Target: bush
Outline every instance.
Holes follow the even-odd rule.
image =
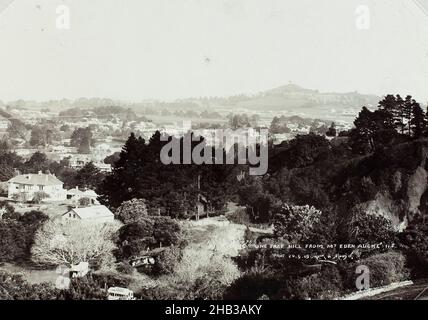
[[[155,275],[169,274],[173,272],[174,268],[181,259],[182,255],[182,251],[179,247],[173,246],[166,249],[156,258],[156,262],[152,269],[152,273]]]
[[[408,265],[411,271],[412,278],[423,278],[428,277],[428,224],[423,221],[415,219],[408,227],[406,230],[398,235],[398,246],[403,251],[407,258]]]
[[[337,297],[342,293],[343,287],[341,274],[336,266],[327,266],[319,273],[312,274],[305,277],[287,281],[285,291],[281,293],[286,295],[281,298],[292,299],[331,299]]]
[[[181,227],[175,220],[168,217],[159,217],[147,216],[145,217],[141,217],[139,221],[127,224],[125,226],[121,227],[118,233],[118,240],[117,242],[119,249],[116,253],[116,257],[119,259],[127,259],[134,256],[138,256],[143,251],[168,246],[180,245],[182,241],[181,231]]]
[[[41,191],[35,192],[32,200],[32,202],[36,204],[40,204],[43,200],[49,198],[49,194],[46,194],[48,193]]]
[[[227,289],[225,293],[223,298],[226,300],[255,300],[263,296],[267,296],[271,298],[276,296],[279,291],[281,287],[281,281],[273,274],[264,270],[253,269],[245,273],[240,277],[235,280]]]
[[[19,260],[25,260],[29,258],[31,247],[34,241],[34,235],[39,227],[39,222],[35,220],[32,220],[33,217],[31,213],[27,213],[16,220],[8,220],[10,219],[0,220],[0,261],[11,261],[15,262]]]
[[[239,208],[233,212],[226,215],[226,217],[230,222],[238,224],[249,225],[251,224],[251,220],[249,215],[244,208]]]
[[[87,276],[82,278],[77,278],[71,279],[70,285],[69,289],[61,291],[60,297],[66,300],[107,300],[107,292],[106,288],[101,287],[98,282],[94,280],[92,276]]]
[[[307,206],[290,206],[285,204],[274,211],[274,231],[276,236],[281,237],[291,242],[301,243],[309,240],[314,232],[315,227],[319,224],[322,213],[313,207]]]
[[[92,273],[91,277],[97,285],[97,286],[101,288],[110,287],[128,287],[132,280],[132,277],[115,272],[110,271],[112,272],[98,272]]]
[[[51,285],[46,283],[31,285],[27,282],[26,282],[21,274],[11,274],[6,272],[0,271],[0,300],[55,300],[60,298],[60,291],[56,289]]]
[[[342,268],[342,275],[344,279],[344,286],[348,289],[355,290],[355,281],[358,276],[356,273],[357,266],[364,265],[369,268],[370,282],[370,287],[373,288],[388,285],[394,282],[404,281],[409,278],[409,271],[406,266],[406,257],[401,253],[393,251],[384,253],[376,254],[369,257],[343,267]]]
[[[121,262],[116,266],[116,270],[121,273],[128,275],[132,275],[134,271],[134,269],[130,264],[125,262]]]
[[[164,299],[190,300],[199,299],[221,299],[225,291],[235,279],[239,278],[239,272],[236,267],[229,258],[224,257],[222,253],[216,252],[209,254],[197,247],[197,248],[186,250],[179,265],[175,268],[173,273],[160,277],[152,284],[146,282],[145,287],[141,289],[140,294],[143,299],[157,300]]]
[[[138,222],[148,216],[148,212],[146,202],[144,199],[133,199],[128,201],[123,202],[120,207],[116,211],[116,217],[124,223],[127,224],[131,223]]]
[[[14,207],[9,204],[8,202],[4,201],[0,201],[0,219],[18,219],[20,215],[17,213],[15,211]]]
[[[347,237],[348,243],[361,244],[366,244],[381,243],[392,244],[394,240],[394,232],[391,221],[382,216],[378,215],[370,214],[361,209],[356,207],[351,210],[351,216],[346,226]]]
[[[304,277],[289,276],[278,271],[274,272],[261,269],[254,268],[237,279],[227,290],[224,296],[225,299],[245,299],[252,300],[261,298],[278,299],[330,299],[339,296],[342,292],[342,278],[337,267],[333,266],[326,266],[321,272],[312,274]]]
[[[80,207],[86,207],[90,205],[91,203],[91,199],[87,197],[82,197],[84,198],[80,198],[78,201]]]

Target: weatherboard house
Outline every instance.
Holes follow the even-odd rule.
[[[102,205],[96,205],[83,208],[74,208],[67,212],[62,215],[62,219],[66,221],[80,221],[92,223],[99,223],[114,222],[114,214],[106,207]]]
[[[12,200],[16,194],[20,196],[27,201],[31,201],[34,197],[37,192],[42,192],[48,195],[48,198],[44,199],[47,201],[61,201],[66,199],[66,191],[63,187],[63,182],[58,179],[55,175],[49,174],[43,174],[40,170],[38,174],[25,174],[16,176],[12,178],[8,182],[8,198]]]

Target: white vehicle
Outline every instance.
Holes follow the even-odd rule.
[[[135,300],[134,296],[133,295],[133,291],[130,290],[126,288],[116,287],[112,287],[108,289],[108,300]]]

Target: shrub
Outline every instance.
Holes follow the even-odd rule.
[[[14,207],[9,204],[8,202],[4,201],[0,201],[0,219],[18,219],[20,215],[17,213],[15,211]]]
[[[226,217],[230,222],[238,224],[249,225],[251,222],[250,216],[249,215],[244,208],[239,208],[233,212],[226,215]]]
[[[121,262],[116,266],[116,270],[121,273],[128,275],[132,275],[134,271],[134,269],[130,264],[125,262]]]
[[[32,202],[36,204],[40,204],[43,200],[49,198],[49,194],[43,191],[39,191],[35,193],[34,194],[32,201]]]
[[[428,224],[421,220],[415,219],[408,227],[406,230],[398,235],[398,247],[406,254],[408,265],[411,271],[412,278],[423,278],[428,277]]]
[[[62,290],[60,296],[62,298],[68,300],[107,300],[107,290],[99,285],[99,282],[95,281],[91,275],[81,278],[77,278],[71,279],[70,286],[67,290]]]
[[[288,276],[279,271],[274,272],[263,269],[254,268],[237,279],[227,290],[224,296],[225,299],[246,299],[253,300],[262,297],[272,299],[330,299],[339,296],[342,291],[342,278],[337,267],[333,266],[327,266],[321,272],[312,274],[304,277]]]
[[[401,253],[393,251],[377,254],[342,267],[342,275],[344,279],[344,286],[348,289],[355,290],[355,281],[357,276],[356,271],[357,266],[363,265],[368,266],[370,278],[370,286],[371,288],[388,285],[394,282],[402,281],[408,279],[409,275],[409,272],[406,266],[406,257]]]
[[[125,225],[118,231],[118,240],[117,242],[119,249],[116,253],[116,257],[119,259],[127,259],[133,256],[138,256],[143,251],[166,246],[180,245],[182,241],[181,231],[181,227],[175,220],[168,217],[163,217],[159,216],[155,217],[151,216],[141,217],[139,221]]]
[[[292,299],[329,299],[334,298],[340,295],[343,289],[342,278],[338,268],[334,266],[327,266],[319,273],[315,273],[308,276],[287,281],[285,291],[281,293],[286,295],[281,298]]]
[[[128,201],[123,202],[119,208],[117,209],[115,213],[119,220],[126,224],[135,222],[139,222],[143,217],[143,219],[148,216],[148,212],[146,202],[144,199],[133,199]]]
[[[128,287],[132,280],[130,276],[111,271],[106,271],[102,272],[98,271],[100,272],[94,272],[90,277],[97,285],[97,286],[101,288],[118,286],[116,287]]]
[[[87,197],[82,197],[84,198],[80,198],[78,201],[80,207],[86,207],[90,205],[91,203],[91,199]]]
[[[351,212],[351,217],[346,227],[348,241],[355,244],[380,243],[392,244],[394,240],[394,231],[391,222],[383,216],[370,214],[364,211],[360,208],[354,208]]]
[[[156,258],[156,262],[154,266],[153,265],[152,273],[155,275],[169,274],[173,272],[175,267],[180,260],[182,256],[182,252],[180,248],[175,246],[170,246],[172,247],[167,248]]]
[[[283,238],[291,242],[304,242],[308,240],[313,232],[316,225],[319,224],[321,216],[321,211],[309,206],[295,206],[283,205],[275,210],[274,227],[275,235]]]
[[[225,293],[223,298],[226,300],[255,300],[262,296],[267,296],[271,298],[276,296],[279,291],[281,287],[281,281],[273,274],[264,270],[253,269],[243,274],[240,278],[239,276],[227,289]]]
[[[60,291],[56,289],[51,285],[46,283],[31,285],[27,282],[23,278],[22,274],[11,274],[6,272],[0,271],[0,300],[54,300],[60,298]]]
[[[173,273],[157,278],[155,284],[142,288],[140,292],[142,299],[175,299],[182,300],[205,299],[221,299],[225,291],[235,279],[239,278],[239,272],[230,259],[215,251],[210,255],[203,251],[199,247],[194,249],[187,249],[179,265],[176,266]]]

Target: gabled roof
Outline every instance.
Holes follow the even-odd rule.
[[[83,193],[82,191],[76,188],[72,188],[74,189],[67,190],[67,195],[82,195]]]
[[[19,175],[12,178],[7,182],[9,183],[13,183],[29,185],[41,185],[45,186],[62,185],[63,183],[57,178],[53,175],[49,174],[44,174],[41,173],[37,174],[29,174]]]
[[[97,206],[93,206],[82,208],[76,208],[72,209],[64,214],[65,215],[71,212],[77,214],[82,220],[91,219],[95,219],[109,217],[114,217],[114,215],[106,206],[100,205],[95,205]]]
[[[98,194],[94,191],[90,189],[89,189],[83,192],[84,197],[85,196],[90,197],[98,197]]]

